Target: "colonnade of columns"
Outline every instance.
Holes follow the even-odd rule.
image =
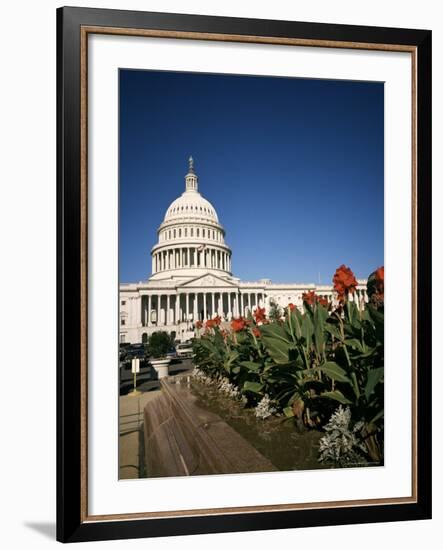
[[[216,269],[231,272],[231,254],[227,251],[217,248],[204,245],[198,247],[180,247],[163,250],[153,253],[152,258],[152,273],[154,274],[161,271],[178,269],[183,268],[203,268]]]
[[[141,317],[143,326],[162,326],[175,325],[181,322],[190,321],[194,322],[198,320],[203,321],[219,315],[225,320],[229,320],[235,317],[243,316],[258,306],[265,307],[265,296],[263,292],[209,292],[183,292],[176,294],[157,294],[142,296],[141,305]]]

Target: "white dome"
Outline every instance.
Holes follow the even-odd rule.
[[[187,218],[191,218],[195,220],[206,220],[218,223],[218,217],[213,205],[198,192],[189,190],[183,193],[180,197],[173,201],[167,210],[164,218],[164,222]]]

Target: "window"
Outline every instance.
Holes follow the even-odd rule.
[[[123,327],[126,323],[125,319],[122,318],[121,320],[121,324]]]
[[[179,237],[181,237],[182,232],[180,228],[179,231]]]
[[[187,228],[185,228],[184,231],[184,236],[187,237]]]
[[[174,238],[176,238],[176,228],[175,230],[174,228],[173,233]]]
[[[197,237],[199,237],[199,230],[197,227]]]
[[[121,301],[121,306],[125,306],[126,305],[126,301],[122,300],[124,301]]]
[[[191,228],[190,231],[190,236],[193,237],[193,228]]]
[[[126,336],[125,334],[121,334],[120,337],[120,343],[125,343],[126,341],[125,336]]]

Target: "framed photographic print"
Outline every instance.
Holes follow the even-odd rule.
[[[431,518],[431,31],[62,7],[57,11],[58,133],[58,539],[65,542]]]

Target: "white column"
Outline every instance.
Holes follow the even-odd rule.
[[[212,301],[211,305],[212,311],[210,317],[214,317],[216,313],[215,298],[215,294],[216,293],[212,292],[212,297],[211,295]]]
[[[207,318],[207,307],[206,292],[204,292],[203,295],[203,320],[206,320]]]
[[[198,294],[194,292],[193,314],[193,322],[195,323],[198,319]]]
[[[178,324],[179,318],[179,310],[180,294],[177,293],[176,295],[175,310],[175,324]]]
[[[231,302],[231,293],[229,292],[227,293],[228,301],[228,316],[231,317],[232,317]]]
[[[166,325],[170,325],[170,296],[168,293],[167,297],[166,312]]]
[[[218,306],[217,311],[218,315],[222,316],[222,298],[223,294],[221,292],[219,293]]]
[[[258,293],[255,293],[255,301],[256,307],[259,307],[258,298]]]
[[[189,293],[186,293],[186,315],[185,319],[188,320],[189,318]]]
[[[161,299],[161,295],[157,295],[157,328],[160,324],[160,309]]]
[[[240,306],[240,315],[243,316],[244,316],[244,310],[243,295],[241,292],[239,296]]]
[[[148,317],[147,321],[147,325],[148,327],[151,326],[151,315],[152,303],[152,299],[151,295],[148,295],[147,300],[148,298],[148,310],[147,317]]]

